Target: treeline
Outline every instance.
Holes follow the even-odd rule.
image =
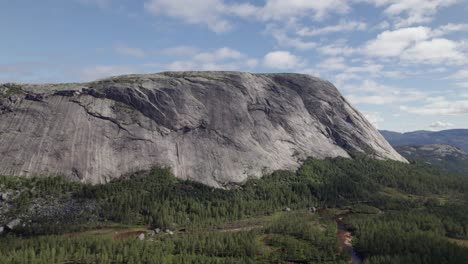
[[[308,159],[297,172],[278,171],[259,179],[251,179],[246,184],[229,190],[215,189],[198,183],[176,179],[168,169],[156,168],[150,172],[137,174],[127,178],[117,179],[102,185],[92,185],[68,182],[60,178],[22,178],[0,177],[0,185],[2,189],[19,190],[20,194],[10,203],[19,204],[14,213],[20,216],[37,198],[59,202],[71,200],[94,205],[94,212],[84,212],[77,217],[64,217],[59,219],[33,218],[15,232],[24,236],[67,233],[109,223],[117,223],[184,230],[194,234],[206,227],[249,217],[270,215],[286,207],[293,209],[302,209],[312,206],[320,208],[357,208],[361,211],[384,212],[373,216],[369,214],[362,219],[354,219],[352,223],[358,239],[356,246],[365,258],[372,263],[388,263],[388,259],[403,263],[409,259],[423,258],[429,249],[439,248],[451,258],[438,263],[456,263],[467,251],[447,242],[446,237],[467,238],[468,211],[468,178],[442,173],[436,169],[418,164],[407,164],[390,161],[380,161],[357,155],[352,160],[341,158],[322,160]],[[270,247],[284,249],[270,255],[282,260],[323,261],[340,262],[340,257],[336,255],[336,239],[331,238],[331,227],[326,228],[326,233],[319,236],[315,227],[297,223],[287,227],[278,223],[265,229]],[[237,241],[233,234],[209,235],[209,240],[217,241],[217,245],[206,246],[205,250],[192,250],[195,240],[206,241],[203,237],[186,237],[179,242],[173,239],[159,242],[162,249],[167,245],[184,250],[170,251],[174,258],[184,258],[207,263],[218,260],[248,263],[243,256],[251,254],[258,249],[249,233],[243,232]],[[84,243],[72,245],[78,249],[87,250],[108,242],[96,242],[91,238],[75,239],[66,243],[62,237],[48,237],[53,244],[43,242],[44,248],[33,238],[29,248],[0,251],[10,257],[26,254],[48,254],[54,247],[69,246],[74,243]],[[398,254],[392,249],[394,244],[402,240],[412,244],[420,241],[424,248],[420,249],[405,244],[410,250]],[[109,255],[116,254],[117,248],[138,247],[134,242],[116,241],[110,243]],[[245,255],[222,255],[223,245],[230,245],[230,239],[241,246],[231,252],[241,252]],[[0,239],[2,245],[14,244],[15,239],[10,237],[8,243],[4,238]],[[207,253],[210,248],[216,248],[216,254]],[[417,211],[420,218],[408,216]],[[143,242],[137,251],[149,246]],[[283,221],[294,223],[294,219],[283,219]],[[82,253],[89,257],[94,251]],[[161,260],[159,255],[147,256]],[[246,253],[247,246],[255,249]],[[394,215],[387,212],[403,213]],[[186,245],[177,247],[177,243]],[[225,248],[227,253],[232,248]],[[134,260],[125,259],[129,263]],[[127,252],[125,256],[133,255]],[[383,233],[378,232],[382,227]]]
[[[340,255],[335,236],[336,229],[332,219],[324,219],[305,211],[277,214],[267,226],[251,231],[230,232],[204,231],[179,233],[173,236],[165,234],[154,236],[144,241],[140,241],[134,237],[117,240],[110,237],[74,234],[58,236],[44,236],[21,239],[10,236],[0,239],[0,257],[3,263],[240,263],[278,263],[287,262],[312,263],[347,263],[347,257]]]
[[[259,249],[252,234],[246,233],[229,234],[225,233],[211,233],[209,234],[202,234],[178,236],[171,238],[167,237],[158,241],[140,241],[134,238],[117,240],[109,237],[98,237],[89,235],[72,237],[64,236],[48,236],[25,239],[20,239],[9,237],[0,239],[0,255],[2,263],[136,263],[254,263],[255,253]]]
[[[389,161],[380,161],[356,155],[353,160],[341,158],[324,160],[308,159],[297,172],[278,171],[261,179],[252,179],[242,186],[229,190],[215,189],[198,183],[176,179],[168,169],[156,168],[149,173],[136,175],[128,179],[116,179],[107,184],[93,185],[73,183],[57,178],[38,178],[26,179],[22,178],[0,177],[0,183],[8,188],[25,189],[15,203],[22,209],[26,209],[35,198],[58,197],[62,200],[71,199],[85,203],[92,203],[96,205],[94,214],[98,215],[100,221],[174,228],[174,226],[196,227],[217,224],[228,221],[242,219],[246,217],[270,214],[285,207],[296,209],[312,206],[321,207],[344,207],[357,203],[368,204],[383,210],[400,210],[423,207],[430,203],[433,196],[454,196],[468,193],[468,178],[454,175],[445,175],[435,169],[418,165],[412,165]],[[32,219],[41,224],[24,231],[36,234],[65,232],[64,228],[75,228],[79,224],[87,224],[92,217],[82,216],[65,219],[59,230],[54,231],[55,224],[49,225],[47,219]],[[383,191],[387,188],[392,188],[401,193],[415,195],[415,199],[409,199],[405,196],[388,196]],[[446,206],[433,208],[439,211],[449,211]],[[458,221],[467,221],[461,213]],[[467,211],[463,204],[458,210]]]
[[[355,239],[353,243],[356,251],[366,260],[364,263],[380,264],[387,263],[425,263],[429,264],[434,263],[465,263],[468,259],[468,249],[451,242],[447,239],[447,235],[451,235],[452,227],[450,223],[445,222],[445,219],[424,210],[419,211],[413,210],[412,211],[394,212],[385,213],[381,215],[353,215],[348,218],[349,224],[354,229]],[[458,235],[466,236],[466,232],[468,225],[461,226]]]

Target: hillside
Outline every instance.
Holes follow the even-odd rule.
[[[457,148],[449,145],[432,144],[434,145],[420,145],[400,146],[396,146],[395,149],[402,155],[409,160],[413,160],[436,166],[446,170],[462,174],[468,176],[468,154]]]
[[[447,130],[434,132],[432,131],[418,131],[403,133],[394,132],[390,131],[380,131],[381,133],[392,146],[409,145],[422,145],[437,144],[450,145],[459,148],[465,152],[468,152],[468,129],[454,129],[452,130]]]
[[[117,177],[156,166],[171,168],[177,178],[192,180],[216,187],[223,187],[243,182],[252,177],[259,177],[279,169],[297,169],[305,158],[349,157],[349,152],[364,153],[374,158],[405,161],[357,110],[351,106],[331,83],[317,78],[299,74],[255,74],[235,72],[167,72],[158,74],[120,76],[88,83],[77,84],[21,85],[8,84],[0,86],[0,174],[20,176],[49,175],[62,175],[71,180],[94,183],[103,183]]]
[[[343,245],[342,233],[352,240],[351,248],[364,263],[420,263],[431,264],[448,263],[459,264],[468,259],[468,203],[468,178],[444,173],[432,167],[391,161],[380,161],[363,156],[354,156],[353,159],[340,158],[321,160],[309,159],[296,171],[278,171],[261,179],[250,179],[244,186],[229,190],[219,189],[193,182],[177,179],[166,169],[155,168],[151,172],[135,174],[127,178],[116,179],[107,184],[92,185],[72,182],[57,177],[45,178],[0,177],[0,259],[6,263],[268,263],[350,263],[349,253]]]

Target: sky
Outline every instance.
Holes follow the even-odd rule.
[[[0,82],[35,83],[82,82],[121,74],[189,70],[232,70],[258,73],[271,72],[292,72],[308,74],[331,81],[357,109],[361,111],[377,128],[402,132],[418,130],[439,130],[459,128],[468,128],[468,0],[193,0],[0,0]]]

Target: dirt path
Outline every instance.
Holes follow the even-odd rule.
[[[361,264],[362,262],[361,258],[359,257],[353,248],[352,243],[352,235],[347,229],[343,221],[345,216],[349,214],[350,213],[346,213],[341,215],[336,218],[337,228],[338,226],[337,237],[338,239],[341,247],[344,252],[348,254],[351,258],[351,263],[354,264]]]

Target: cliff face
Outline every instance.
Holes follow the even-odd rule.
[[[348,151],[362,152],[379,159],[389,159],[405,161],[364,117],[345,100],[331,83],[305,75],[293,74],[255,74],[232,72],[172,72],[158,74],[121,76],[84,84],[32,85],[0,85],[0,174],[24,176],[37,175],[64,175],[70,179],[95,183],[104,182],[114,177],[155,166],[170,166],[178,178],[193,180],[217,187],[221,187],[231,183],[241,183],[249,177],[258,177],[277,169],[294,169],[308,156],[320,158],[343,156],[349,158]]]

